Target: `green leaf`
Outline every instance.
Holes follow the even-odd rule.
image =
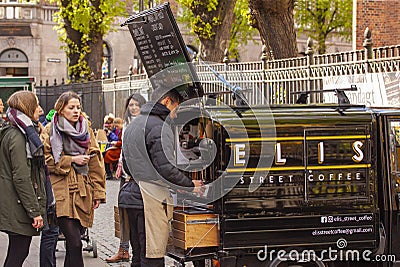
[[[90,59],[91,55],[90,43],[101,42],[102,44],[104,39],[100,38],[93,39],[93,36],[103,36],[109,32],[116,17],[126,17],[126,2],[121,0],[71,0],[67,1],[53,0],[48,0],[52,3],[56,3],[59,9],[54,16],[54,20],[57,24],[56,29],[60,40],[65,44],[62,48],[64,49],[69,59],[69,67],[68,65],[69,74],[80,77],[89,75],[92,71],[100,71],[98,70],[91,70],[88,63]],[[79,60],[71,60],[76,57]]]
[[[318,43],[323,46],[319,48],[319,54],[325,53],[324,49],[327,36],[334,35],[344,38],[346,40],[350,40],[352,33],[352,16],[353,0],[297,0],[295,8],[295,19],[300,33],[306,31],[311,38],[317,40]]]

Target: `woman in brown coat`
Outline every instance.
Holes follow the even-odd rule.
[[[76,267],[83,266],[81,233],[82,235],[84,228],[92,226],[94,217],[94,209],[98,208],[100,202],[105,202],[105,175],[102,157],[92,129],[81,109],[81,104],[79,96],[73,92],[65,92],[60,96],[56,102],[55,107],[56,112],[51,123],[46,126],[45,130],[46,134],[45,139],[45,155],[56,200],[56,212],[59,226],[66,239],[66,254],[64,266],[71,266]]]

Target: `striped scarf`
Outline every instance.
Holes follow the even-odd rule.
[[[27,115],[20,111],[16,109],[8,107],[6,114],[11,125],[16,126],[27,138],[26,149],[28,158],[31,158],[41,152],[41,157],[43,154],[43,150],[42,152],[43,145],[38,134],[38,125],[35,127],[34,123]]]
[[[53,157],[56,164],[60,161],[63,150],[66,155],[74,156],[79,155],[85,155],[89,147],[90,141],[88,130],[89,127],[86,119],[81,115],[78,121],[74,126],[64,117],[60,115],[56,112],[51,123],[50,140],[50,145],[51,143]],[[73,166],[78,173],[82,174],[87,175],[88,171],[88,165],[78,165],[73,163]]]

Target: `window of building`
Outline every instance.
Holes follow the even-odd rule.
[[[0,19],[32,19],[32,11],[30,8],[22,7],[23,4],[29,5],[33,5],[38,3],[38,1],[36,0],[0,0],[0,4],[3,4],[0,8]]]
[[[9,49],[7,50],[6,50],[0,54],[0,62],[28,62],[28,59],[26,55],[21,51],[17,49]]]
[[[29,65],[28,62],[28,58],[25,53],[20,50],[16,49],[7,49],[0,54],[0,76],[28,76],[28,69]]]

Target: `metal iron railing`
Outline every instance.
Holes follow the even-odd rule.
[[[227,86],[218,79],[210,67],[221,75],[227,82],[242,89],[250,105],[269,104],[294,104],[299,95],[294,92],[323,89],[327,80],[335,80],[334,77],[354,77],[349,80],[357,80],[357,76],[378,73],[391,84],[396,83],[396,79],[400,80],[400,45],[375,48],[372,47],[371,32],[367,29],[364,35],[364,50],[352,51],[321,55],[313,55],[312,40],[308,40],[306,53],[304,57],[276,60],[266,60],[268,51],[264,48],[260,62],[251,62],[229,63],[227,59],[222,63],[205,64],[199,62],[195,63],[197,74],[205,92],[207,93],[228,91]],[[151,93],[151,84],[145,74],[133,74],[131,66],[127,75],[119,77],[116,69],[113,78],[103,79],[101,83],[103,98],[103,115],[111,113],[121,117],[124,111],[125,101],[131,93],[140,93],[146,97]],[[387,91],[388,96],[395,98],[392,103],[400,103],[400,96],[399,81],[396,85],[392,85]],[[310,94],[309,103],[323,103],[323,98],[322,94]],[[230,94],[220,94],[218,99],[228,104],[233,104]]]
[[[361,75],[372,73],[395,73],[400,71],[400,45],[375,48],[372,47],[371,33],[367,28],[364,34],[364,50],[344,52],[321,55],[313,55],[312,41],[308,39],[306,56],[294,58],[266,61],[268,51],[263,47],[263,54],[260,62],[228,63],[217,63],[209,64],[195,63],[197,74],[205,92],[209,93],[229,90],[209,68],[210,67],[217,72],[228,82],[243,89],[244,93],[250,105],[267,104],[288,104],[295,103],[298,95],[292,93],[300,91],[322,89],[325,77]],[[149,94],[151,90],[150,84],[145,76],[128,74],[128,76],[103,80],[103,90],[109,94],[123,90],[129,90],[124,96],[132,92],[145,92]],[[323,99],[321,94],[310,95],[310,103],[321,103]],[[228,104],[232,104],[232,100],[229,94],[223,94],[219,98]],[[119,113],[118,107],[114,107],[110,112]],[[112,98],[119,103],[119,97]]]

